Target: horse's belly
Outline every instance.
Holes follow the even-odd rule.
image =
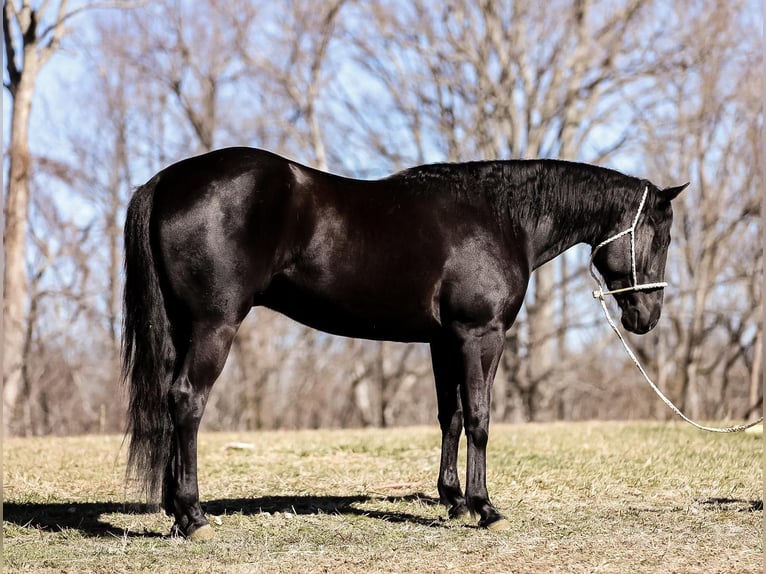
[[[360,282],[339,282],[323,285],[311,285],[280,275],[274,281],[262,299],[256,303],[266,306],[312,328],[336,335],[358,338],[407,342],[428,342],[439,326],[438,306],[435,293],[424,293],[422,289],[408,292],[401,291],[401,285],[387,289],[385,282],[373,289]]]

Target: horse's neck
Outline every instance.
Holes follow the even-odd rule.
[[[531,208],[526,209],[524,217],[518,220],[518,225],[523,228],[528,241],[530,261],[532,269],[536,269],[575,245],[583,243],[595,246],[615,225],[614,218],[618,209],[608,200],[615,195],[607,192],[598,197],[597,201],[588,201],[584,198],[577,199],[577,194],[560,186],[556,189],[546,190],[547,197],[530,197],[528,201],[539,202],[547,207],[544,212]]]
[[[477,194],[486,200],[502,225],[510,230],[509,241],[517,241],[521,235],[527,239],[529,264],[533,270],[578,243],[596,244],[615,226],[615,222],[623,217],[620,205],[622,192],[634,186],[634,179],[609,169],[577,163],[552,160],[502,160],[486,162],[470,162],[462,164],[437,164],[413,168],[394,176],[422,190],[451,188],[456,197],[476,199]]]
[[[561,229],[565,227],[562,221],[553,217],[541,219],[536,225],[529,226],[526,230],[530,252],[531,268],[535,269],[559,255],[575,245],[582,243],[594,244],[595,240],[587,228],[583,227],[579,232],[573,231],[562,233]]]

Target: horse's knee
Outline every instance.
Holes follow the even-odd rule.
[[[198,421],[201,417],[205,407],[207,395],[207,392],[201,392],[193,386],[188,378],[184,376],[175,380],[168,392],[170,409],[173,414],[177,425],[183,425],[188,422]]]
[[[189,380],[187,376],[182,376],[173,381],[173,383],[168,391],[171,406],[179,406],[188,404],[194,392]]]
[[[488,441],[488,432],[483,429],[475,429],[473,430],[467,433],[467,434],[474,445],[479,448],[486,448]]]
[[[488,417],[471,417],[466,421],[465,428],[465,432],[468,439],[473,445],[479,448],[485,448],[488,442]]]

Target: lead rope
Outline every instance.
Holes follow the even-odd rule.
[[[747,424],[728,427],[711,427],[700,424],[687,417],[671,402],[650,378],[630,347],[609,313],[605,299],[605,295],[633,291],[638,291],[647,289],[664,288],[668,284],[664,282],[638,284],[635,260],[635,230],[646,200],[648,192],[648,185],[644,192],[639,208],[633,221],[631,227],[607,239],[595,247],[591,254],[589,269],[590,273],[598,287],[592,294],[600,303],[608,323],[619,339],[631,359],[652,389],[671,410],[689,424],[701,430],[718,433],[731,433],[740,432],[759,424],[763,422],[763,416],[757,420]],[[599,249],[610,242],[629,234],[631,239],[631,257],[633,286],[614,290],[604,290],[605,286],[594,272],[594,256]]]

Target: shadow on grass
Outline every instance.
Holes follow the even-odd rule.
[[[355,504],[374,502],[401,503],[416,503],[432,506],[439,505],[439,500],[421,493],[413,493],[401,496],[372,496],[364,495],[340,497],[292,496],[277,496],[247,499],[229,499],[213,500],[202,504],[205,511],[213,515],[239,513],[250,515],[263,513],[286,512],[298,515],[333,514],[363,516],[396,523],[408,523],[436,527],[443,526],[442,521],[398,510],[385,511],[360,508]]]
[[[125,514],[149,514],[158,511],[157,505],[129,503],[128,504],[108,502],[90,502],[82,503],[3,503],[3,521],[13,523],[23,527],[30,527],[55,532],[66,529],[76,530],[87,536],[100,536],[161,537],[161,534],[150,532],[130,532],[103,521],[101,515],[118,513]]]
[[[716,511],[758,512],[763,511],[763,500],[747,500],[724,497],[715,497],[706,499],[700,501],[700,504],[705,508]]]
[[[368,503],[407,503],[435,506],[439,504],[439,500],[419,492],[401,496],[372,496],[366,495],[344,496],[273,496],[252,498],[218,499],[203,502],[204,511],[210,515],[241,514],[246,516],[277,512],[307,515],[333,514],[365,517],[395,523],[407,523],[437,528],[449,527],[452,522],[442,519],[436,519],[398,510],[386,510],[372,509],[356,506]],[[86,503],[4,503],[3,508],[3,520],[26,528],[35,528],[51,532],[72,529],[91,537],[107,536],[149,538],[160,538],[168,535],[149,531],[140,532],[128,531],[107,522],[102,516],[110,514],[149,514],[159,512],[159,506],[135,503],[90,502]],[[763,501],[720,497],[715,497],[697,501],[704,508],[711,511],[763,512]]]
[[[223,499],[212,500],[201,503],[205,512],[214,515],[241,513],[245,515],[255,515],[263,513],[288,512],[299,515],[334,514],[368,517],[395,523],[408,523],[436,527],[446,526],[445,521],[432,519],[406,512],[373,510],[358,508],[354,504],[373,502],[401,503],[406,502],[437,506],[438,500],[420,493],[414,493],[403,496],[275,496],[255,498]],[[110,502],[91,502],[87,503],[4,503],[3,508],[3,520],[26,528],[30,527],[52,532],[68,529],[73,529],[87,536],[163,537],[165,535],[154,532],[130,532],[106,522],[102,517],[107,514],[151,514],[159,511],[158,505],[116,503]]]

